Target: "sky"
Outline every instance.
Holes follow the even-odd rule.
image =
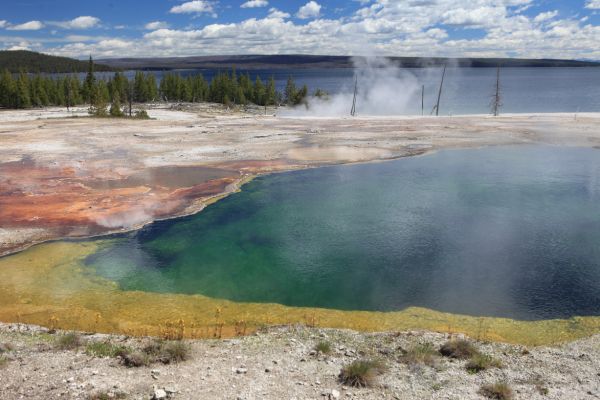
[[[144,0],[0,0],[0,49],[24,49],[77,58],[162,57],[239,54],[307,54],[389,56],[505,57],[583,59],[600,60],[600,0],[285,0]]]

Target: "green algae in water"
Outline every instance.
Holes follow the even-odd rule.
[[[256,302],[350,310],[393,311],[415,306],[447,312],[480,316],[497,316],[531,320],[600,314],[600,152],[592,149],[534,146],[514,146],[479,149],[444,151],[426,156],[381,163],[322,168],[260,177],[245,186],[242,191],[212,205],[196,216],[158,222],[136,233],[120,235],[114,244],[87,258],[86,264],[100,275],[117,282],[122,289],[167,293],[198,294],[244,302]]]

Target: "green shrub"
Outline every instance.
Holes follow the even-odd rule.
[[[12,351],[14,348],[12,344],[8,343],[0,343],[0,354]]]
[[[82,344],[82,341],[80,335],[74,332],[69,333],[65,334],[59,336],[56,342],[56,348],[63,350],[71,350],[79,348]]]
[[[139,119],[150,119],[149,115],[148,114],[145,110],[139,110],[135,112],[134,117],[134,118]]]
[[[109,342],[94,342],[87,344],[85,352],[90,356],[99,357],[112,357],[123,356],[127,354],[131,353],[131,349],[127,347],[113,344]]]
[[[147,353],[137,351],[121,356],[121,363],[127,367],[139,367],[151,365],[152,360],[151,358]]]
[[[167,341],[157,340],[145,346],[143,352],[157,361],[159,361],[165,364],[181,362],[190,358],[190,347],[182,341]]]
[[[331,345],[328,341],[320,341],[315,345],[314,350],[322,354],[330,354],[332,350]]]
[[[169,342],[165,342],[162,347],[162,351],[158,360],[166,364],[172,363],[176,363],[186,361],[190,356],[190,347],[183,342],[179,341],[173,341]]]
[[[509,400],[513,399],[513,391],[507,383],[503,382],[499,382],[492,384],[487,384],[482,386],[479,391],[479,394],[490,399],[499,400]]]
[[[443,356],[451,358],[460,359],[467,359],[471,358],[476,354],[478,354],[478,350],[467,340],[451,340],[442,345],[439,351]]]
[[[421,343],[413,346],[408,350],[403,352],[403,354],[401,357],[401,361],[409,365],[420,365],[435,366],[436,359],[439,354],[431,343]]]
[[[354,387],[369,387],[374,385],[376,378],[384,372],[386,368],[382,361],[376,360],[357,360],[342,368],[339,377],[341,383]]]
[[[466,370],[470,373],[477,373],[484,370],[491,368],[502,368],[502,364],[501,362],[486,354],[482,354],[478,353],[473,356],[466,365]]]

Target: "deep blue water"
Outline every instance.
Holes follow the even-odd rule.
[[[442,151],[434,154],[380,163],[321,168],[259,177],[237,193],[190,217],[158,222],[138,232],[118,236],[114,244],[87,259],[89,269],[118,283],[122,289],[157,292],[199,294],[232,300],[355,310],[399,310],[409,306],[420,306],[442,311],[480,316],[497,316],[531,320],[600,314],[600,151],[594,149],[535,146],[510,146],[479,149]]]

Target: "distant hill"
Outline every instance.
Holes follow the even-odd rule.
[[[116,68],[125,69],[160,70],[187,69],[217,69],[222,68],[227,69],[235,66],[244,69],[309,68],[353,68],[353,57],[347,56],[297,55],[239,55],[237,56],[207,56],[160,58],[124,58],[99,60],[99,62]],[[393,63],[409,68],[440,66],[444,64],[461,67],[495,67],[500,64],[506,67],[600,67],[600,63],[585,61],[541,59],[475,58],[428,58],[406,57],[388,57]]]
[[[62,73],[83,72],[87,71],[88,65],[88,61],[84,61],[63,57],[53,56],[30,51],[17,50],[13,51],[6,50],[0,52],[0,71],[7,69],[12,72],[18,72],[22,70],[26,72],[37,73],[37,72],[46,73]],[[115,68],[99,63],[95,63],[95,71],[113,71]]]

